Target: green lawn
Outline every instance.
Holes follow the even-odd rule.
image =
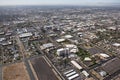
[[[75,53],[82,59],[80,60],[84,60],[85,57],[90,57],[90,53],[89,53],[85,50],[81,48],[79,48],[79,52]]]

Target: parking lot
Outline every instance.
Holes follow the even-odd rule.
[[[32,59],[31,62],[34,69],[36,73],[39,80],[58,80],[58,79],[52,70],[52,69],[47,63],[44,59],[43,57],[39,57],[39,58]]]

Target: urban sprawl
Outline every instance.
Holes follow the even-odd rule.
[[[36,6],[30,7],[26,6],[22,7],[18,6],[19,7],[0,7],[0,78],[3,80],[120,80],[120,8],[116,7],[73,7],[48,7]]]

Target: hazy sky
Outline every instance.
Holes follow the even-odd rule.
[[[120,0],[0,0],[0,5],[104,5],[119,4],[120,2]]]

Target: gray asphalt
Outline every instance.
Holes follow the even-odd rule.
[[[28,72],[29,76],[31,80],[35,80],[35,78],[31,69],[29,64],[27,60],[24,60],[25,65]]]
[[[44,59],[45,58],[39,57],[41,58],[36,58],[32,60],[31,61],[31,62],[36,73],[39,80],[58,80],[58,79],[52,70],[52,68],[48,65]]]
[[[0,67],[0,80],[2,80],[2,67]]]

